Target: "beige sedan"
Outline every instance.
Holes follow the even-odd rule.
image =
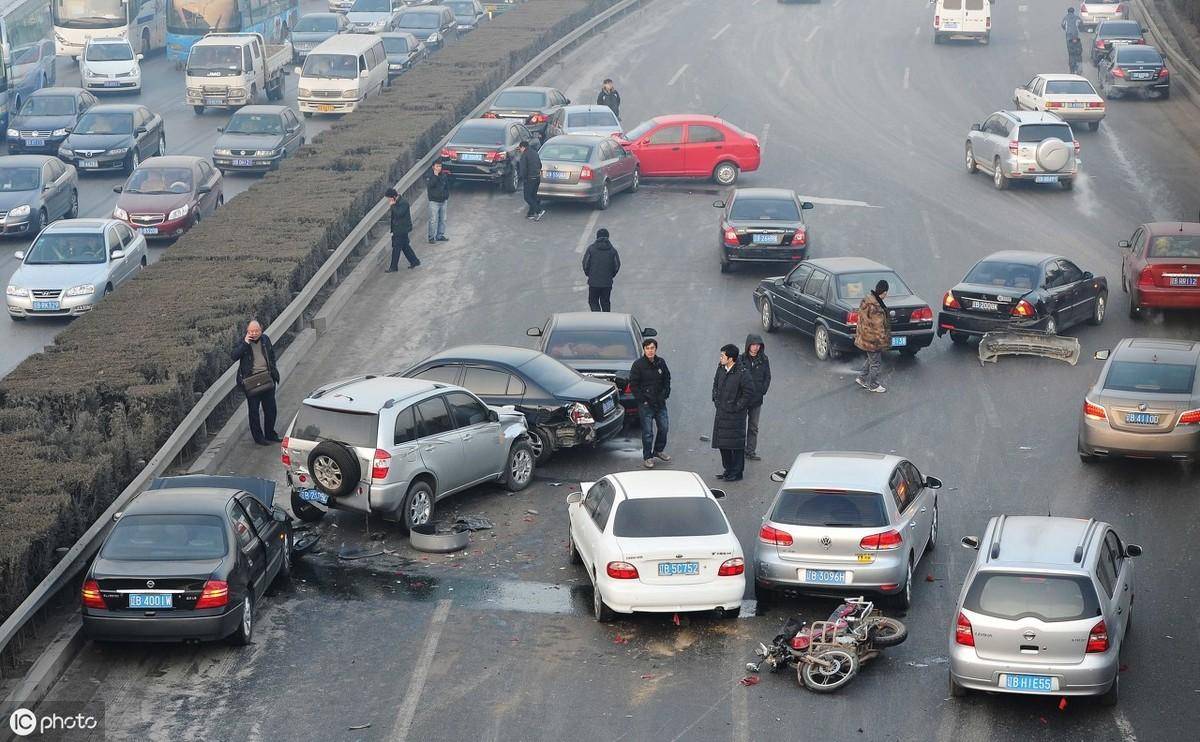
[[[1053,112],[1067,122],[1086,122],[1091,131],[1096,131],[1106,112],[1105,102],[1087,78],[1070,74],[1040,74],[1035,76],[1025,85],[1015,89],[1013,100],[1018,107],[1025,110]]]

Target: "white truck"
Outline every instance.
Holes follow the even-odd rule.
[[[277,46],[267,45],[260,33],[208,33],[191,47],[186,66],[186,101],[197,114],[202,114],[206,108],[236,108],[257,102],[263,94],[268,101],[282,100],[284,78],[294,57],[290,39]]]

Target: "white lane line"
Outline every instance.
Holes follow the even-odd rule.
[[[940,252],[938,248],[937,240],[934,236],[931,220],[927,212],[923,210],[920,214],[925,231],[926,238],[926,242],[930,250],[935,261],[940,261]]]
[[[726,31],[730,28],[732,24],[727,24],[714,34],[711,38],[711,40],[715,41]]]
[[[760,139],[760,143],[766,139],[768,134],[770,130],[770,122],[764,124],[762,132],[759,138]]]
[[[1119,710],[1114,714],[1116,724],[1122,736],[1123,742],[1137,742],[1137,738],[1131,724],[1123,711]]]
[[[837,7],[841,4],[842,0],[835,0],[834,4],[833,2],[833,7]]]
[[[788,66],[785,69],[782,75],[779,80],[778,85],[779,88],[783,88],[792,71],[792,67]]]
[[[1018,5],[1018,12],[1019,12],[1023,13],[1027,11],[1027,5]]]
[[[577,243],[575,254],[583,254],[590,243],[595,231],[596,224],[598,220],[600,212],[594,210],[589,217]]]
[[[673,86],[678,79],[682,76],[687,69],[689,65],[685,63],[670,79],[667,86]]]
[[[903,89],[907,90],[910,86],[910,68],[906,67],[904,71],[903,80]]]
[[[733,691],[731,701],[731,717],[733,729],[732,742],[746,742],[750,740],[747,704],[748,689],[739,682],[745,674],[744,667],[735,663],[732,681],[733,685]]]
[[[921,26],[917,26],[914,32],[914,36],[919,36],[921,30]]]
[[[862,201],[810,196],[801,196],[801,201],[809,201],[815,204],[829,205],[834,206],[843,206],[873,208],[882,208]]]
[[[811,42],[815,35],[820,31],[821,27],[820,25],[815,25],[810,31],[806,38],[804,39],[805,43]]]
[[[390,739],[403,742],[408,738],[429,670],[432,664],[439,640],[447,620],[452,601],[447,599],[439,601],[433,613],[423,649],[413,669],[403,703],[398,714]]]
[[[756,5],[761,1],[759,0],[752,0],[754,1],[750,4],[753,6]]]

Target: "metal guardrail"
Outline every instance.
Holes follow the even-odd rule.
[[[204,427],[208,419],[235,391],[236,366],[231,366],[204,393],[163,445],[102,515],[88,529],[22,603],[0,625],[0,654],[5,652],[15,637],[53,597],[82,571],[111,528],[114,516],[139,495],[154,478],[163,474]],[[278,339],[305,325],[304,314],[327,285],[340,281],[340,272],[347,259],[376,237],[376,228],[384,224],[389,206],[387,199],[381,199],[363,218],[322,265],[301,291],[265,331]],[[616,18],[651,0],[622,0],[547,47],[503,83],[468,114],[463,120],[479,116],[502,89],[521,83],[581,38],[602,28]],[[457,126],[455,126],[429,152],[410,168],[394,187],[405,194],[421,187],[426,172]]]
[[[1146,26],[1159,43],[1154,46],[1160,51],[1175,68],[1177,75],[1181,70],[1187,78],[1188,86],[1193,90],[1200,92],[1200,69],[1185,56],[1170,44],[1167,36],[1160,30],[1159,25],[1144,0],[1132,0],[1133,4],[1144,21]]]

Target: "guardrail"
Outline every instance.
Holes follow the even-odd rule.
[[[112,526],[114,515],[124,509],[154,478],[163,474],[205,428],[208,420],[236,390],[236,366],[231,366],[204,393],[163,445],[103,514],[68,551],[50,572],[0,626],[0,655],[7,651],[9,645],[51,599],[83,570]],[[380,229],[387,230],[388,201],[382,198],[352,230],[299,293],[265,330],[272,338],[281,338],[306,327],[305,314],[326,287],[339,283],[345,262],[381,235]],[[622,0],[550,45],[514,74],[467,115],[464,120],[479,116],[503,88],[520,84],[582,38],[602,29],[617,18],[641,6],[651,0]],[[398,192],[408,194],[422,187],[425,174],[457,126],[455,126],[394,185]]]
[[[1169,41],[1170,37],[1163,33],[1144,0],[1131,0],[1146,26],[1158,42],[1155,46],[1175,69],[1176,74],[1182,71],[1187,79],[1186,83],[1190,90],[1200,93],[1200,69],[1184,55],[1173,47]]]

